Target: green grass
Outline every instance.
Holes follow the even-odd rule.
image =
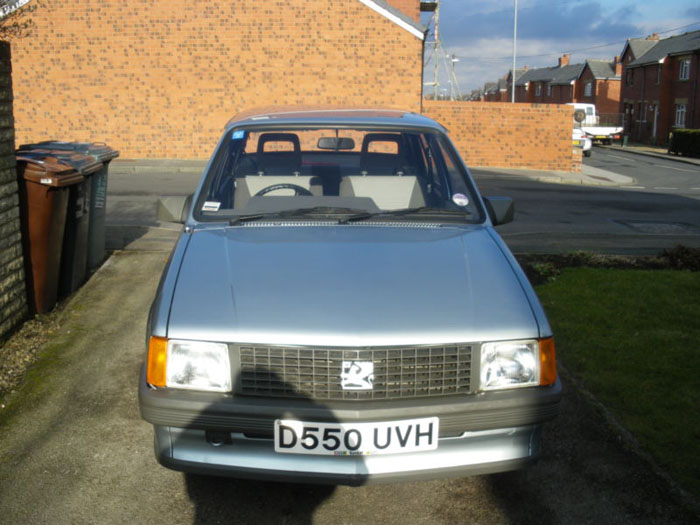
[[[536,288],[555,334],[558,358],[637,438],[656,460],[664,468],[691,494],[700,494],[700,272],[661,270],[648,271],[581,268],[567,268],[553,281]]]

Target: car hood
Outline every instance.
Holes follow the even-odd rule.
[[[487,227],[477,226],[471,229],[451,227],[384,227],[355,225],[331,227],[237,227],[193,232],[179,271],[168,323],[168,338],[271,344],[357,346],[435,344],[538,337],[540,331],[523,287],[530,284],[521,283]]]

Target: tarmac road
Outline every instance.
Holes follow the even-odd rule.
[[[696,196],[650,189],[638,190],[639,182],[631,176],[584,164],[582,173],[536,172],[523,170],[477,169],[471,170],[483,195],[507,195],[514,199],[516,212],[515,221],[497,229],[514,253],[534,252],[552,253],[582,250],[614,254],[654,255],[665,249],[681,244],[700,248],[700,204]],[[108,248],[119,249],[144,232],[141,226],[172,227],[156,222],[155,202],[161,195],[187,195],[194,191],[205,164],[201,161],[117,161],[110,170],[108,208],[108,221],[111,226]],[[700,170],[698,166],[662,159],[651,158],[651,162],[679,166],[683,169]],[[643,164],[651,157],[626,154]],[[667,180],[675,176],[674,185],[679,177],[675,171],[666,171]]]
[[[693,521],[667,482],[633,451],[606,422],[600,409],[588,403],[568,381],[560,416],[545,428],[543,459],[528,470],[500,475],[354,488],[263,483],[185,475],[162,468],[154,461],[151,427],[140,419],[137,401],[137,383],[144,352],[144,332],[148,308],[176,231],[143,228],[124,250],[116,252],[82,289],[72,297],[61,314],[61,329],[47,349],[47,360],[32,370],[25,385],[5,400],[0,417],[0,520],[4,523],[60,524],[91,523],[481,523],[688,523]]]

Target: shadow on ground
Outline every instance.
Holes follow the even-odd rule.
[[[190,499],[196,507],[196,511],[194,523],[199,524],[240,522],[238,523],[266,523],[307,524],[312,522],[315,509],[324,501],[332,495],[335,490],[335,486],[321,485],[289,484],[243,480],[186,474],[185,479],[187,491]]]

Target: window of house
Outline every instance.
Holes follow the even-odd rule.
[[[656,84],[660,84],[662,79],[662,66],[660,63],[657,68],[657,75]]]
[[[553,85],[549,84],[547,86],[547,96],[552,96],[552,86]]]
[[[676,105],[675,120],[674,127],[685,127],[686,107],[685,103]]]
[[[690,59],[683,59],[680,61],[679,80],[688,80],[690,76]]]
[[[589,97],[593,96],[593,83],[591,82],[586,82],[584,88],[584,96]]]
[[[626,84],[630,86],[633,85],[633,70],[631,69],[627,69],[626,72]]]
[[[542,85],[538,83],[537,85],[536,83],[535,95],[537,96],[541,96],[541,91]]]

